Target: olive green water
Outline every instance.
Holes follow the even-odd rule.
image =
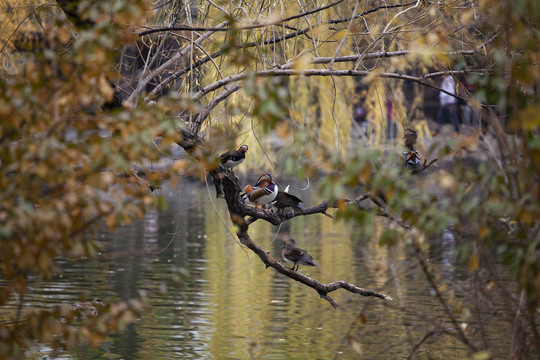
[[[143,219],[109,234],[105,229],[94,236],[103,243],[103,250],[98,258],[76,262],[59,260],[63,273],[49,282],[30,278],[30,288],[24,304],[27,309],[46,308],[57,303],[77,301],[81,292],[86,291],[89,298],[98,297],[107,302],[137,298],[141,290],[148,291],[151,306],[144,311],[140,319],[124,333],[112,335],[96,348],[84,347],[53,357],[45,346],[38,346],[27,354],[27,358],[120,359],[389,359],[406,358],[412,349],[432,327],[433,323],[444,320],[443,310],[405,246],[389,247],[378,245],[376,240],[356,235],[355,226],[317,215],[295,218],[279,230],[293,235],[301,246],[309,251],[321,267],[301,269],[305,273],[324,282],[342,280],[394,296],[394,301],[385,304],[381,299],[363,297],[340,290],[330,294],[341,306],[335,310],[314,291],[265,267],[253,254],[238,245],[229,232],[230,223],[223,200],[209,199],[205,185],[185,182],[180,189],[163,190],[169,200],[169,209],[163,212],[150,211]],[[465,296],[467,291],[462,283],[467,270],[454,264],[455,243],[450,235],[433,241],[433,262],[438,270],[438,274],[456,288],[456,297]],[[455,336],[439,334],[431,337],[419,348],[415,358],[446,359],[462,359],[470,355]],[[275,256],[279,256],[280,241],[270,243],[278,228],[257,220],[250,228],[251,237]],[[488,341],[504,353],[509,346],[504,337],[499,337],[506,325],[496,319],[487,319]],[[170,277],[176,268],[185,268],[189,274],[181,288],[169,287],[166,295],[159,295],[157,291]],[[295,191],[310,205],[316,205],[308,196]],[[225,224],[216,214],[213,202]],[[382,220],[376,228],[388,225]],[[473,329],[473,318],[467,321]]]

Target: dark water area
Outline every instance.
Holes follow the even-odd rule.
[[[325,283],[337,280],[345,280],[358,286],[387,293],[395,299],[391,302],[364,297],[339,290],[330,294],[340,306],[335,310],[314,291],[265,267],[249,250],[241,248],[232,235],[233,231],[224,201],[210,197],[204,184],[185,182],[177,189],[163,189],[170,205],[166,211],[151,211],[141,220],[120,228],[112,235],[104,228],[90,236],[101,242],[103,249],[96,258],[79,261],[58,260],[62,273],[48,282],[31,277],[25,303],[25,309],[42,309],[61,303],[74,303],[83,292],[89,299],[97,297],[108,303],[141,297],[142,292],[151,300],[138,321],[121,334],[113,334],[95,349],[85,346],[53,357],[47,347],[39,346],[26,353],[29,359],[71,358],[79,359],[406,359],[411,350],[437,323],[445,321],[444,311],[407,246],[403,244],[393,247],[379,246],[377,232],[390,225],[385,219],[377,220],[373,239],[362,236],[356,225],[330,219],[322,215],[299,217],[283,225],[279,230],[290,233],[302,247],[308,250],[320,267],[301,267],[303,272]],[[455,265],[455,239],[449,231],[431,243],[431,263],[455,294],[466,304],[469,288],[467,267]],[[416,352],[415,358],[444,359],[462,359],[472,355],[455,336],[441,333],[429,337]],[[251,237],[278,259],[281,243],[278,239],[272,242],[278,228],[259,220],[250,227]],[[490,344],[505,354],[510,340],[500,334],[509,326],[502,320],[485,312],[484,317]],[[176,288],[166,285],[178,271],[187,274],[182,286]],[[475,318],[464,311],[459,321],[474,329]],[[13,302],[1,318],[5,322],[16,310]],[[305,195],[301,195],[309,206],[318,203]],[[452,323],[444,322],[451,332]]]

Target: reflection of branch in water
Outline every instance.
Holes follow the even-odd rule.
[[[465,334],[463,330],[460,326],[452,310],[446,301],[443,297],[441,292],[439,288],[433,275],[428,267],[427,263],[420,250],[416,248],[415,254],[428,281],[431,286],[435,292],[436,296],[443,308],[446,314],[454,326],[457,333],[457,337],[466,345],[472,350],[476,352],[477,350],[476,346],[470,342],[468,338]]]
[[[447,329],[430,329],[422,338],[418,343],[414,345],[414,346],[411,350],[407,359],[411,359],[414,354],[424,342],[432,336],[439,334],[447,334],[454,335]]]
[[[196,204],[183,209],[179,210],[173,218],[177,218],[174,232],[170,233],[167,229],[168,234],[172,235],[171,238],[164,248],[158,251],[151,254],[156,255],[160,254],[163,252],[171,245],[174,240],[176,236],[176,235],[180,233],[179,229],[180,221],[180,216],[184,211],[192,209],[197,207],[200,206],[205,203],[205,202],[210,200],[210,198],[207,198],[207,199]],[[189,230],[184,230],[181,232],[186,233],[193,230],[193,229]],[[201,223],[200,225],[195,227],[198,228],[205,224]]]

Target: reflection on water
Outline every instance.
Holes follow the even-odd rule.
[[[88,298],[99,297],[109,302],[140,297],[140,291],[146,291],[151,300],[151,308],[146,309],[138,322],[124,333],[112,335],[96,349],[84,347],[59,356],[60,358],[95,359],[308,359],[404,358],[435,322],[444,318],[443,311],[428,287],[424,277],[404,247],[380,247],[375,240],[361,237],[353,226],[318,215],[297,218],[283,225],[281,230],[291,233],[301,246],[312,254],[319,267],[301,270],[324,282],[342,280],[387,293],[397,299],[391,303],[338,291],[331,294],[341,306],[336,311],[313,291],[265,267],[256,257],[239,246],[229,232],[230,224],[223,200],[210,199],[204,186],[185,182],[179,190],[168,190],[169,208],[165,212],[150,211],[142,220],[118,229],[112,236],[104,228],[92,236],[103,243],[103,250],[96,259],[77,261],[59,260],[63,273],[50,281],[30,280],[30,289],[25,300],[27,308],[46,308],[56,303],[77,301],[82,291]],[[419,351],[420,358],[459,359],[468,355],[467,350],[453,337],[448,336],[427,342]],[[271,243],[277,228],[258,220],[250,229],[251,237],[278,258],[281,245],[278,240]],[[442,250],[438,259],[443,274],[451,279],[454,272],[465,272],[453,264],[454,239],[447,236],[442,241]],[[177,267],[189,271],[187,282],[180,288],[169,287],[166,295],[158,295]],[[44,348],[28,354],[28,358],[39,358],[48,351]],[[309,195],[301,195],[309,205]],[[225,223],[214,213],[217,209]],[[508,349],[507,344],[501,344],[501,349]]]

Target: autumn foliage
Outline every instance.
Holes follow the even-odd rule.
[[[164,200],[150,191],[166,179],[177,183],[180,173],[196,174],[201,179],[216,169],[220,145],[234,145],[238,132],[245,131],[260,136],[272,131],[287,141],[282,168],[300,176],[321,174],[320,196],[338,203],[337,217],[363,225],[363,231],[372,232],[372,217],[382,215],[403,226],[385,228],[380,234],[380,245],[408,244],[455,326],[455,312],[464,308],[435,278],[425,259],[428,238],[438,236],[450,223],[461,238],[459,254],[473,277],[501,262],[511,274],[516,288],[497,282],[500,291],[511,289],[518,299],[509,301],[509,311],[517,320],[513,332],[523,340],[515,346],[515,354],[540,353],[537,309],[540,302],[540,174],[538,28],[540,10],[534,1],[414,1],[410,2],[344,1],[308,9],[291,0],[286,14],[280,14],[273,1],[241,11],[204,3],[199,7],[161,13],[152,1],[57,1],[55,7],[42,2],[20,6],[8,1],[1,13],[0,54],[0,307],[12,301],[20,304],[12,322],[0,323],[0,358],[21,358],[31,342],[50,343],[57,348],[86,343],[96,345],[110,331],[122,331],[142,309],[140,301],[110,304],[98,318],[84,319],[64,303],[42,312],[23,311],[24,295],[31,277],[51,278],[59,273],[55,258],[77,259],[94,256],[100,245],[91,238],[96,224],[105,224],[110,229],[141,217],[150,206],[161,207]],[[478,112],[481,126],[464,136],[448,134],[432,139],[424,106],[425,92],[439,90],[436,79],[448,74],[475,85],[475,92],[460,91],[459,98]],[[384,103],[393,100],[398,132],[411,125],[420,129],[421,139],[434,140],[423,151],[439,158],[444,167],[420,181],[390,160],[380,143],[385,136],[387,112]],[[159,172],[139,176],[132,167],[160,160],[171,144],[178,143],[193,156]],[[372,138],[350,142],[353,108],[361,102],[370,113]],[[386,200],[367,210],[344,201],[351,189],[361,188]],[[465,332],[456,330],[459,338],[474,354],[489,355],[489,347],[471,340]],[[488,285],[475,291],[482,294],[491,292],[493,280]],[[427,191],[427,186],[437,187],[436,195]]]

